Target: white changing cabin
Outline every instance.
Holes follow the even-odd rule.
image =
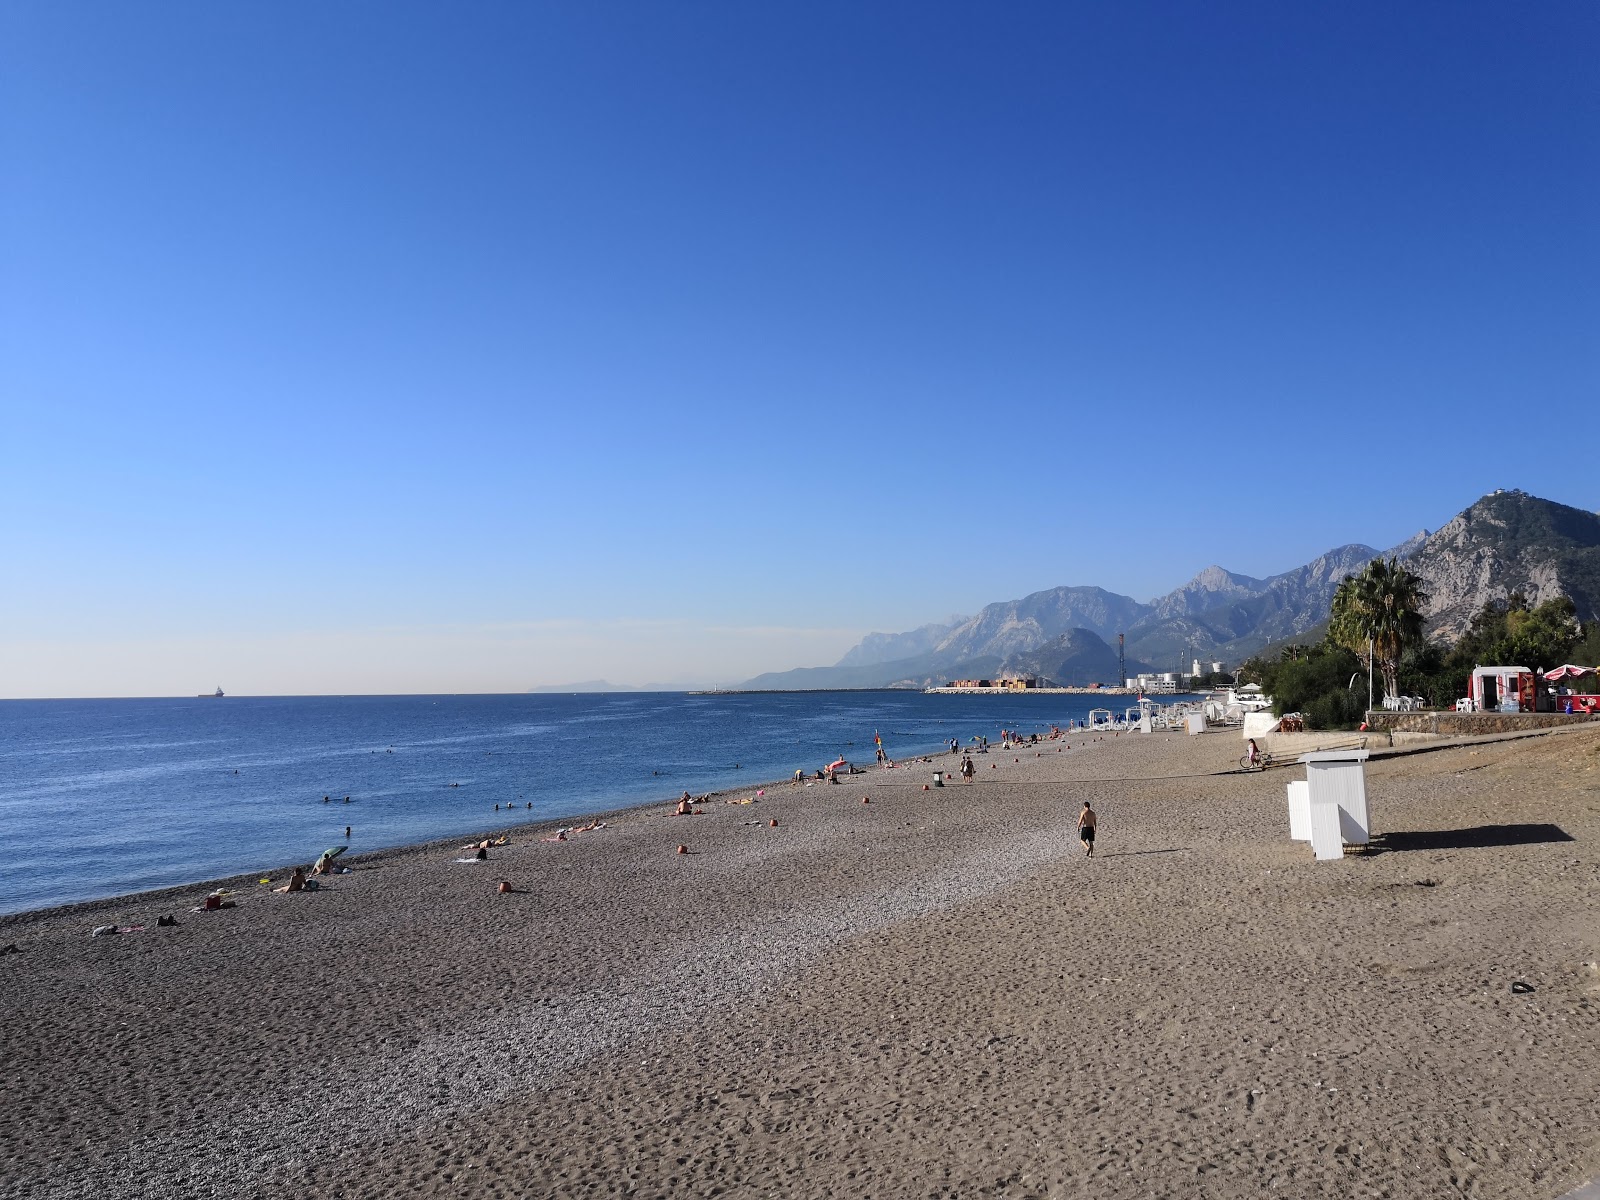
[[[1300,756],[1297,761],[1306,766],[1310,822],[1310,838],[1315,856],[1319,860],[1342,858],[1344,845],[1367,845],[1371,826],[1366,794],[1364,765],[1370,753],[1364,750],[1317,751]]]

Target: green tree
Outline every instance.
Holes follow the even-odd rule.
[[[1563,664],[1584,635],[1577,620],[1575,604],[1566,596],[1558,596],[1539,605],[1532,610],[1510,611],[1507,615],[1507,641],[1503,651],[1509,656],[1502,661],[1522,664],[1541,670]]]
[[[1431,708],[1447,708],[1464,692],[1470,667],[1456,670],[1446,649],[1436,643],[1424,641],[1407,648],[1402,656],[1399,673],[1400,694],[1422,697]]]
[[[1269,672],[1275,713],[1280,716],[1293,712],[1302,713],[1311,729],[1353,728],[1364,718],[1366,704],[1364,684],[1359,693],[1350,686],[1352,676],[1360,673],[1361,664],[1355,655],[1343,646],[1326,640],[1316,647],[1302,647],[1300,657],[1283,657]]]
[[[1583,625],[1582,638],[1569,650],[1569,661],[1586,666],[1600,666],[1600,620]]]
[[[1515,592],[1504,600],[1490,600],[1475,614],[1467,631],[1457,643],[1451,654],[1451,664],[1469,671],[1473,665],[1521,665],[1533,668],[1549,668],[1571,660],[1580,645],[1586,644],[1584,631],[1577,620],[1574,602],[1563,595],[1531,607],[1523,593]]]
[[[1382,673],[1385,698],[1397,698],[1400,663],[1405,649],[1424,640],[1421,609],[1428,599],[1420,578],[1395,559],[1386,560],[1380,557],[1369,562],[1358,575],[1345,576],[1333,598],[1328,636],[1355,654],[1363,665],[1368,665],[1369,646],[1372,664]]]
[[[1470,671],[1472,665],[1494,664],[1502,661],[1496,657],[1507,638],[1509,612],[1527,608],[1526,601],[1521,592],[1514,592],[1507,599],[1488,599],[1473,617],[1467,630],[1453,647],[1452,658],[1464,663]]]

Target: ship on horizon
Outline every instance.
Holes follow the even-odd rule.
[[[201,698],[222,698],[225,694],[222,688],[219,685],[213,693],[203,693],[197,694]]]

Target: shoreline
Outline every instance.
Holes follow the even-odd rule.
[[[479,840],[513,833],[536,837],[581,821],[603,821],[608,823],[664,807],[671,809],[679,802],[677,796],[600,810],[551,815],[512,824],[499,824],[419,842],[402,843],[359,852],[349,851],[339,857],[342,865],[355,867],[452,850],[464,839]],[[232,888],[255,892],[262,876],[285,876],[298,865],[309,869],[317,855],[301,863],[290,862],[259,870],[54,905],[0,914],[0,932],[14,925],[97,911],[103,908],[125,908],[160,902],[189,902],[201,889]],[[792,778],[699,794],[708,803],[723,803],[742,794],[793,788]],[[876,766],[840,778],[840,786],[865,779],[877,770]],[[927,755],[918,755],[896,763],[923,762]],[[813,786],[829,786],[809,778],[803,782]],[[510,816],[527,810],[508,810]]]
[[[752,738],[719,746],[691,735],[668,744],[658,738],[632,757],[626,749],[605,751],[605,761],[588,766],[582,740],[572,746],[502,738],[482,775],[473,769],[475,752],[459,753],[457,761],[429,767],[430,743],[411,746],[397,723],[413,715],[401,709],[363,727],[359,717],[348,719],[354,739],[338,743],[349,751],[318,766],[319,755],[258,763],[229,743],[216,763],[185,764],[179,751],[144,772],[172,769],[178,799],[195,803],[172,807],[173,829],[163,823],[165,799],[145,781],[127,804],[111,787],[91,785],[71,806],[48,794],[57,781],[41,771],[43,800],[32,802],[29,778],[13,781],[20,824],[12,827],[14,886],[1,888],[0,921],[36,912],[263,874],[340,842],[345,823],[358,827],[346,843],[352,853],[368,854],[471,834],[504,822],[524,825],[571,821],[656,802],[690,787],[695,793],[774,785],[800,765],[809,771],[839,756],[856,757],[871,749],[871,735],[836,718],[798,736],[752,728]],[[897,755],[938,754],[948,733],[993,732],[1013,714],[958,712],[948,723],[933,712],[914,713],[905,738],[890,737],[888,748]],[[310,802],[325,792],[356,793],[356,809],[316,810]],[[398,741],[401,758],[369,757],[365,750]],[[88,819],[85,797],[108,806],[105,821]],[[825,711],[855,711],[856,701],[837,697]],[[515,803],[515,812],[491,812],[491,801]],[[460,794],[432,790],[460,778]],[[687,711],[672,697],[664,702],[673,714]],[[554,755],[559,765],[547,771],[544,755]],[[250,748],[225,727],[220,734]],[[721,715],[724,706],[712,702],[706,711]]]
[[[1227,734],[1082,735],[1066,744],[982,756],[978,781],[922,791],[940,760],[798,788],[785,781],[718,792],[697,818],[670,817],[670,802],[620,809],[602,830],[541,844],[539,821],[486,863],[457,863],[454,838],[364,855],[317,893],[245,892],[237,907],[135,935],[90,939],[84,904],[34,912],[6,926],[22,953],[0,957],[0,1001],[11,1049],[0,1092],[7,1199],[340,1196],[359,1198],[576,1194],[600,1180],[647,1193],[927,1196],[931,1186],[969,1195],[1009,1178],[1008,1192],[1129,1199],[1159,1194],[1434,1197],[1468,1180],[1484,1195],[1550,1200],[1600,1167],[1600,1101],[1586,1085],[1600,1070],[1600,827],[1600,728],[1371,760],[1368,775],[1374,824],[1394,845],[1326,864],[1287,838],[1282,772],[1237,773],[1238,739]],[[1101,843],[1086,861],[1073,827],[1084,799],[1101,812]]]
[[[580,819],[609,822],[677,804],[676,796],[600,810],[568,813],[505,825],[499,824],[423,841],[402,843],[360,852],[350,851],[339,857],[346,866],[368,865],[455,849],[462,838],[472,841],[515,833],[537,837]],[[57,917],[90,913],[103,908],[126,908],[147,903],[188,901],[203,889],[232,888],[254,892],[262,876],[286,876],[297,864],[309,868],[312,860],[304,863],[289,862],[258,870],[8,913],[0,913],[0,930]],[[1577,733],[1596,727],[1584,724],[1504,733],[1445,738],[1434,735],[1397,735],[1420,739],[1370,749],[1373,760]],[[791,778],[702,793],[695,802],[724,803],[742,794],[794,788]],[[1320,740],[1342,736],[1338,732],[1263,736],[1263,740],[1304,742],[1304,746],[1288,751],[1295,755],[1318,747]],[[968,753],[965,747],[959,754],[919,754],[895,762],[937,768],[938,762]],[[879,770],[875,765],[841,777],[840,787],[866,781]],[[1218,727],[1206,736],[1236,734],[1235,730]],[[830,786],[808,777],[805,786]],[[1188,736],[1171,730],[1165,734],[1139,736]]]

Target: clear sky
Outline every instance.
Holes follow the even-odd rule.
[[[1351,540],[1386,547],[1502,486],[1600,509],[1600,7],[1590,3],[1091,4],[793,3],[74,3],[10,0],[0,23],[0,696],[517,690],[575,680],[706,683],[834,660],[868,630],[896,631],[1059,584],[1096,584],[1147,600],[1211,563],[1266,576]]]

